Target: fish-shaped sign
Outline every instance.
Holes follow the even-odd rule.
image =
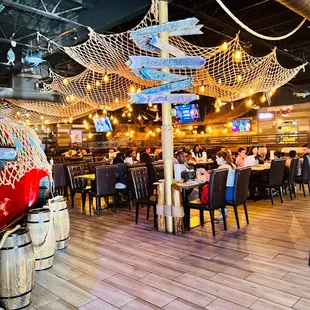
[[[185,104],[193,101],[198,100],[199,97],[195,94],[135,94],[129,93],[130,98],[129,102],[140,104],[156,103],[159,104],[171,103],[176,104]]]
[[[132,69],[132,72],[136,74],[138,77],[142,77],[141,76],[145,79],[153,81],[161,81],[172,82],[180,80],[183,80],[187,78],[187,76],[175,74],[164,72],[154,69],[146,68],[144,68],[140,70],[134,69]],[[137,75],[137,70],[140,73],[138,74]]]
[[[176,58],[162,58],[146,56],[129,56],[129,60],[125,63],[131,68],[140,68],[145,67],[159,69],[167,67],[173,69],[198,69],[206,64],[206,60],[200,56],[174,57]]]
[[[155,94],[166,93],[176,91],[178,91],[190,88],[194,86],[193,83],[193,78],[188,78],[183,80],[182,80],[154,87],[142,90],[141,94]]]
[[[26,55],[23,59],[24,62],[27,63],[33,67],[36,67],[41,63],[46,61],[42,59],[42,56],[43,52],[38,51],[40,52],[30,54],[29,50],[26,51]]]
[[[181,20],[163,23],[163,24],[146,27],[136,30],[131,32],[131,34],[136,35],[144,35],[156,33],[166,32],[170,33],[184,28],[188,28],[190,29],[194,27],[199,21],[197,18],[193,17],[194,18],[189,18]]]

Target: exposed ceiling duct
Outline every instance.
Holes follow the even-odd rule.
[[[0,88],[0,98],[3,99],[12,99],[29,100],[48,101],[55,102],[60,101],[60,94],[56,92],[46,92],[30,91],[26,91],[21,89],[5,88]]]
[[[310,1],[308,0],[276,0],[280,3],[296,13],[309,20],[310,20]]]

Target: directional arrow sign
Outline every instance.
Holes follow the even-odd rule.
[[[169,52],[169,54],[179,57],[184,57],[185,55],[185,53],[179,49],[159,38],[159,37],[152,34],[151,37],[152,38],[150,42],[149,41],[149,45],[156,47],[161,50],[163,50],[167,52]]]
[[[170,22],[165,23],[160,25],[156,25],[139,29],[140,30],[133,31],[131,32],[132,34],[145,35],[154,33],[169,32],[180,30],[182,28],[191,28],[197,24],[199,20],[196,18],[187,18],[187,19]]]
[[[196,25],[196,26],[188,28],[185,28],[173,31],[169,33],[169,36],[175,36],[192,35],[196,35],[203,34],[203,33],[200,29],[204,26],[202,25]]]
[[[154,94],[135,94],[129,93],[130,98],[129,102],[137,103],[137,104],[158,103],[156,104],[172,103],[179,104],[184,103],[184,104],[198,99],[198,96],[195,94],[166,94],[168,95],[162,94]]]
[[[145,51],[153,52],[156,53],[160,53],[160,49],[155,46],[151,45],[150,44],[151,39],[148,35],[144,36],[137,35],[132,33],[131,36],[133,39],[136,45],[141,49]]]
[[[187,78],[187,79],[171,83],[161,85],[161,86],[152,87],[152,88],[145,89],[140,93],[145,94],[155,94],[166,93],[176,91],[178,91],[193,87],[194,86],[192,82],[193,82],[193,78]]]
[[[142,70],[132,69],[132,72],[136,74],[139,78],[142,75],[144,78],[145,79],[153,81],[161,81],[172,82],[180,80],[183,80],[187,78],[187,76],[180,75],[169,73],[159,71],[154,69],[144,68]],[[137,75],[137,70],[140,73],[138,74]]]
[[[206,63],[205,59],[200,56],[189,56],[185,57],[167,58],[161,58],[146,56],[129,56],[129,60],[125,63],[132,69],[135,68],[140,68],[144,67],[161,69],[167,67],[173,69],[198,69]]]

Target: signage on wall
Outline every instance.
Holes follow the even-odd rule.
[[[83,137],[82,130],[71,130],[71,143],[82,143],[83,141]]]
[[[258,118],[260,121],[275,120],[275,112],[261,112],[258,114]]]

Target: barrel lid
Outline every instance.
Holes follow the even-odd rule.
[[[28,210],[28,214],[34,214],[45,213],[49,213],[50,211],[50,209],[48,208],[35,208],[37,209],[33,209],[29,211]]]

